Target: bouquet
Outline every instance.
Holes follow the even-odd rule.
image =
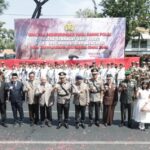
[[[143,107],[141,109],[142,112],[150,112],[150,102],[146,102],[148,103],[145,103]]]

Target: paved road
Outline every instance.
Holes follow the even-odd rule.
[[[142,150],[150,149],[150,128],[143,132],[137,129],[137,123],[134,129],[130,129],[126,127],[119,128],[120,119],[119,104],[116,108],[114,123],[111,127],[107,127],[107,128],[102,125],[99,127],[93,126],[89,128],[87,124],[85,129],[80,128],[77,130],[74,126],[74,108],[71,104],[70,119],[70,128],[66,129],[63,127],[58,130],[56,129],[57,121],[57,115],[55,105],[53,111],[53,126],[50,128],[46,127],[42,128],[39,126],[30,127],[29,124],[27,106],[28,105],[24,104],[25,116],[25,123],[23,127],[18,127],[14,128],[12,124],[13,120],[12,119],[12,113],[11,108],[8,102],[8,110],[7,114],[8,118],[9,128],[5,128],[0,125],[0,150],[38,150],[95,150],[121,150],[139,150],[144,149]],[[88,124],[88,117],[86,122]]]

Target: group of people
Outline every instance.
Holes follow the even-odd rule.
[[[46,125],[51,128],[52,124],[52,107],[56,102],[57,110],[57,120],[58,118],[57,130],[63,126],[68,129],[69,127],[69,113],[70,105],[73,101],[75,108],[75,127],[78,129],[81,125],[82,129],[86,128],[85,122],[86,114],[86,108],[88,108],[89,127],[95,124],[98,128],[100,125],[100,112],[102,112],[102,119],[103,123],[106,127],[111,125],[113,122],[115,108],[119,100],[120,101],[121,121],[120,127],[125,125],[126,119],[126,113],[128,110],[128,117],[127,124],[131,129],[133,126],[133,120],[139,122],[139,127],[141,130],[145,130],[145,123],[150,123],[150,74],[150,70],[147,64],[140,68],[138,62],[134,62],[127,72],[122,64],[116,65],[112,63],[105,65],[102,64],[98,66],[95,62],[91,66],[87,65],[83,66],[79,64],[70,66],[57,64],[51,65],[44,63],[40,66],[36,64],[29,65],[27,64],[23,64],[18,67],[13,66],[10,70],[2,63],[0,74],[0,111],[2,120],[1,122],[4,127],[7,127],[6,114],[6,100],[10,101],[12,109],[14,121],[14,126],[23,125],[24,117],[23,102],[26,101],[28,105],[30,124],[32,126],[36,124],[42,127]]]

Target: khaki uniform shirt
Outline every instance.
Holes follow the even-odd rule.
[[[55,86],[54,88],[56,89],[57,93],[57,103],[64,104],[65,104],[67,100],[70,100],[71,96],[71,84],[67,81],[64,82],[66,83],[62,83],[58,82]],[[65,90],[63,90],[64,87]]]
[[[36,91],[39,84],[40,83],[36,80],[32,81],[34,82],[29,81],[25,82],[23,90],[24,91],[26,92],[26,100],[28,104],[34,104],[38,102],[38,100],[36,96]]]
[[[87,84],[82,82],[80,85],[74,84],[73,86],[73,90],[72,90],[74,95],[74,99],[73,103],[76,105],[86,106],[89,102],[89,89]]]
[[[51,96],[52,89],[53,89],[51,84],[48,83],[48,82],[44,85],[40,84],[37,89],[37,90],[36,94],[39,95],[39,104],[42,106],[46,105],[48,108],[48,106],[52,106],[53,104],[53,100]],[[44,94],[43,92],[42,94],[43,90],[45,90]]]
[[[102,92],[104,88],[103,85],[103,81],[100,79],[95,79],[97,80],[90,79],[88,83],[89,87],[90,99],[91,102],[96,102],[104,100],[103,99],[103,95],[100,93]]]

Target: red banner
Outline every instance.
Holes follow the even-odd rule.
[[[123,64],[127,70],[130,67],[132,62],[139,62],[140,57],[126,57],[127,58],[110,59],[112,58],[105,59],[107,58],[103,59],[96,59],[93,61],[94,60],[64,60],[66,61],[60,60],[59,61],[49,60],[45,61],[40,59],[36,60],[28,60],[14,59],[4,60],[0,60],[0,63],[3,63],[7,65],[5,66],[12,67],[13,65],[18,66],[23,63],[27,63],[29,64],[36,63],[40,64],[44,62],[48,63],[49,64],[55,64],[53,63],[62,64],[77,64],[77,63],[82,65],[86,64],[90,65],[94,62],[98,65],[101,64],[108,64],[113,63],[118,65],[119,64]]]

